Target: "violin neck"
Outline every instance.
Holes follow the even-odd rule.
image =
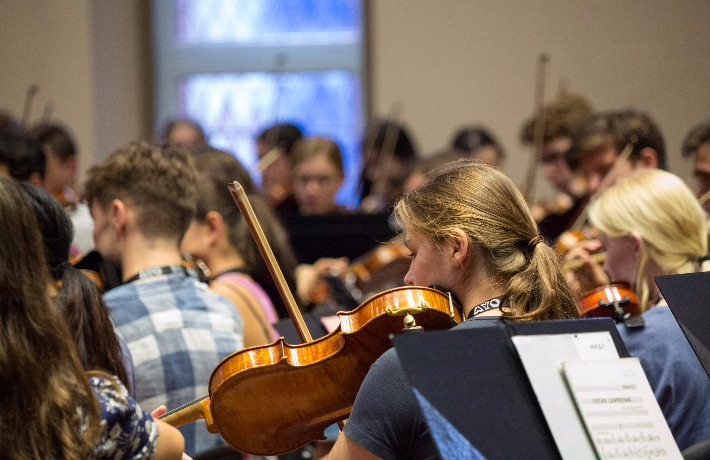
[[[213,430],[214,423],[212,419],[211,412],[209,407],[210,401],[209,394],[170,411],[159,417],[159,419],[176,428],[196,421],[204,418],[209,432],[216,433]]]

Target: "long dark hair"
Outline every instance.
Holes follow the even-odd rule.
[[[98,438],[100,426],[99,406],[80,363],[66,323],[49,298],[50,274],[44,262],[43,243],[32,210],[20,189],[14,181],[0,177],[0,290],[0,389],[0,427],[0,452],[12,452],[13,457],[18,459],[51,458],[79,459],[88,458],[92,447]],[[87,430],[80,432],[79,406],[85,409]]]
[[[44,244],[45,261],[52,277],[59,285],[58,293],[54,300],[64,315],[70,328],[73,332],[80,359],[85,370],[101,370],[116,376],[129,388],[131,384],[128,380],[119,343],[109,316],[109,311],[96,284],[68,262],[69,251],[73,235],[72,222],[58,201],[45,190],[28,183],[21,183],[20,187],[33,210]]]

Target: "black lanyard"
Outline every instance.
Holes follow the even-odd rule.
[[[469,320],[480,314],[484,313],[488,311],[500,308],[502,300],[502,297],[494,297],[478,305],[471,310],[468,315],[466,319]]]
[[[140,271],[140,272],[124,282],[124,285],[138,280],[181,272],[189,276],[193,276],[192,271],[179,264],[173,264],[171,265],[150,267]]]

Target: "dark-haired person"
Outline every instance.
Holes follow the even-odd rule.
[[[203,128],[197,121],[190,118],[176,118],[168,121],[162,134],[162,141],[165,145],[178,148],[185,149],[189,151],[207,144],[207,137]]]
[[[533,146],[536,141],[538,123],[542,123],[541,138],[542,145],[539,154],[539,162],[547,180],[555,188],[555,194],[547,199],[538,201],[528,197],[533,215],[538,223],[541,233],[546,240],[552,243],[557,237],[571,226],[588,201],[588,190],[586,178],[578,171],[572,169],[566,160],[566,156],[573,146],[575,132],[593,113],[592,106],[588,99],[578,94],[569,93],[561,96],[544,106],[541,114],[527,120],[521,129],[520,138],[523,144]]]
[[[666,169],[666,155],[664,138],[657,124],[647,113],[633,109],[626,109],[596,113],[584,121],[575,132],[573,146],[567,153],[567,160],[571,167],[579,169],[586,179],[590,193],[596,192],[603,184],[609,186],[615,181],[629,175],[634,170],[646,168],[655,168]],[[619,158],[628,146],[632,147],[628,158],[618,163]],[[607,174],[615,167],[615,175],[613,180],[604,181]]]
[[[60,202],[46,190],[26,182],[21,182],[20,187],[33,211],[43,240],[45,259],[51,275],[57,285],[57,293],[53,298],[66,318],[71,330],[76,332],[74,337],[81,362],[86,370],[102,370],[119,378],[132,394],[135,387],[133,363],[132,358],[125,343],[117,337],[110,319],[108,308],[103,301],[102,294],[97,285],[69,262],[70,248],[74,230],[72,223]]]
[[[451,148],[459,150],[468,155],[471,159],[488,164],[502,170],[505,157],[505,152],[500,144],[492,133],[486,128],[482,126],[467,126],[459,129],[455,132],[451,144]]]
[[[706,211],[710,211],[710,176],[710,119],[693,127],[687,134],[683,142],[682,149],[682,153],[684,157],[691,157],[693,160],[693,172],[695,184],[695,193]]]
[[[71,329],[50,297],[56,293],[55,283],[45,262],[44,247],[33,211],[16,181],[0,176],[0,293],[0,407],[0,449],[4,457],[22,459],[51,458],[76,460],[128,458],[181,459],[184,441],[178,430],[152,417],[130,397],[122,383],[111,375],[101,371],[86,372],[82,367],[72,335],[78,332]]]
[[[293,123],[279,123],[265,129],[257,136],[256,143],[259,162],[259,170],[262,177],[261,190],[269,205],[280,215],[292,214],[298,211],[293,193],[291,179],[291,164],[290,160],[293,148],[296,142],[303,138],[302,130]]]
[[[77,257],[90,251],[93,247],[93,240],[92,236],[93,224],[87,205],[81,201],[77,189],[78,157],[76,144],[68,128],[58,123],[41,123],[32,127],[30,134],[36,138],[42,145],[46,162],[45,170],[40,185],[58,199],[71,219],[75,229],[71,257]]]
[[[360,177],[360,209],[364,212],[386,212],[402,194],[403,185],[409,173],[410,168],[418,157],[418,151],[408,130],[403,124],[387,119],[381,119],[369,126],[363,138],[362,147],[362,167]]]

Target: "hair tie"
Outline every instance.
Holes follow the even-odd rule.
[[[73,266],[74,265],[67,261],[63,261],[58,267],[58,271],[60,274],[60,275],[64,273],[65,270]]]
[[[533,251],[537,245],[538,244],[543,242],[542,236],[538,235],[534,237],[527,243],[527,248],[531,251]]]

